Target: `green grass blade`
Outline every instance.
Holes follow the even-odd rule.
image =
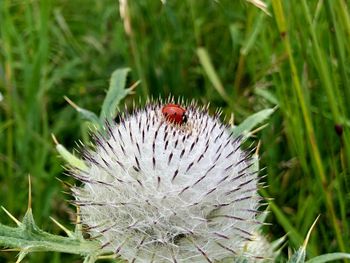
[[[209,55],[206,49],[201,47],[197,49],[197,54],[201,64],[206,74],[214,87],[224,100],[228,99],[226,92],[222,83],[217,73],[216,72]]]

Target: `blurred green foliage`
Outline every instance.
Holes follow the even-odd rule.
[[[49,220],[49,216],[70,222],[74,219],[74,209],[65,202],[70,197],[61,191],[68,191],[55,177],[73,182],[63,174],[62,161],[58,158],[51,137],[51,132],[69,149],[73,149],[79,139],[88,142],[88,126],[62,97],[67,96],[78,105],[96,113],[100,112],[110,76],[116,68],[131,67],[128,87],[140,79],[141,83],[135,90],[135,94],[126,99],[126,105],[147,97],[165,97],[170,94],[190,100],[195,99],[203,103],[210,102],[211,108],[221,107],[228,117],[233,113],[237,124],[251,114],[265,108],[278,107],[267,127],[257,134],[257,139],[261,140],[261,166],[265,167],[267,189],[262,189],[262,194],[273,198],[269,220],[273,224],[266,229],[273,240],[289,232],[288,246],[294,249],[298,248],[315,218],[321,213],[321,217],[310,239],[307,253],[312,256],[335,251],[350,251],[349,211],[350,199],[349,169],[350,165],[350,40],[350,8],[347,0],[330,0],[270,1],[270,16],[244,1],[221,0],[217,1],[168,1],[165,5],[155,0],[128,1],[128,17],[120,18],[118,1],[66,0],[1,0],[0,5],[0,91],[3,97],[0,103],[0,203],[19,218],[25,213],[27,198],[27,174],[31,174],[33,182],[33,212],[39,226],[54,233],[60,232]],[[35,254],[29,257],[30,262],[79,262],[78,258],[73,259],[61,254]],[[15,253],[1,253],[0,261],[15,262]],[[9,223],[3,212],[1,222]]]

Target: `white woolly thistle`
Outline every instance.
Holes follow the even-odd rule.
[[[206,108],[198,108],[195,104],[185,105],[187,120],[179,124],[172,123],[162,114],[163,102],[155,102],[122,117],[118,123],[108,123],[105,128],[106,135],[95,135],[95,150],[87,150],[83,153],[88,169],[72,171],[71,175],[83,182],[82,187],[73,187],[74,202],[80,206],[82,223],[87,226],[87,230],[92,238],[99,240],[103,249],[114,252],[130,262],[214,262],[244,254],[244,244],[252,239],[261,222],[257,219],[260,198],[257,192],[258,179],[257,172],[252,169],[252,161],[249,153],[241,149],[241,139],[233,137],[228,126],[220,122],[218,113],[214,116],[209,115]]]

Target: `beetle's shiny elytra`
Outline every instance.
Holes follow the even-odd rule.
[[[166,119],[168,121],[177,124],[181,125],[187,121],[186,110],[179,105],[177,104],[166,104],[162,109],[162,113]]]

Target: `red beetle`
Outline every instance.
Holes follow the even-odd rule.
[[[162,109],[162,113],[166,119],[170,122],[181,125],[187,121],[186,110],[179,105],[177,104],[166,104]]]

